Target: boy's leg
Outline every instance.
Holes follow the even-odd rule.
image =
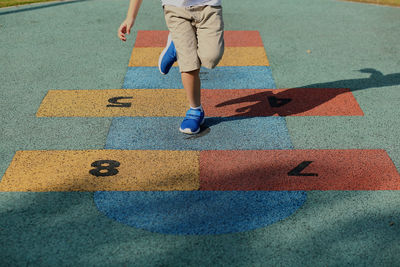
[[[187,98],[191,108],[187,112],[185,117],[180,127],[180,131],[187,134],[195,134],[200,132],[200,127],[204,122],[204,112],[201,106],[200,81],[199,75],[200,69],[188,72],[182,72],[181,74],[182,78],[182,82],[186,92]]]
[[[176,49],[178,62],[181,74],[182,82],[186,92],[189,104],[191,107],[187,112],[185,117],[180,127],[181,132],[189,134],[194,134],[200,132],[200,126],[204,121],[204,111],[201,109],[194,109],[201,106],[200,87],[200,80],[199,75],[201,63],[197,53],[197,48],[198,48],[195,24],[193,17],[186,8],[182,8],[170,6],[164,6],[164,12],[167,25],[169,29]]]
[[[221,6],[205,6],[201,11],[200,17],[204,18],[196,23],[197,34],[198,44],[198,57],[200,58],[202,66],[212,69],[218,64],[222,57],[224,52],[224,25]]]
[[[191,15],[186,8],[182,7],[178,7],[166,5],[164,7],[164,13],[167,26],[169,30],[176,50],[178,63],[180,72],[190,72],[195,70],[200,69],[201,63],[198,57],[197,51],[198,45],[197,41],[196,30],[193,19]]]
[[[194,26],[194,22],[193,18],[186,8],[175,7],[166,5],[164,8],[165,19],[174,43],[176,49],[179,68],[181,73],[182,83],[186,92],[189,104],[192,107],[198,107],[201,105],[200,96],[200,80],[199,75],[201,63],[198,57],[197,50],[198,46],[196,33],[196,29]]]
[[[181,73],[182,81],[184,88],[185,89],[188,101],[191,107],[195,108],[196,107],[200,107],[201,105],[201,84],[199,75],[200,69],[188,72],[183,72]]]

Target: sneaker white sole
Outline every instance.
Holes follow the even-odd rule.
[[[200,127],[197,131],[193,132],[192,133],[191,129],[188,128],[184,129],[180,129],[182,128],[178,129],[181,130],[179,131],[186,134],[190,134],[190,135],[199,133],[200,131]]]
[[[159,57],[158,66],[159,70],[161,74],[166,75],[166,73],[163,73],[161,69],[161,62],[170,45],[172,41],[171,34],[169,34],[168,37],[167,44],[163,51],[162,52]]]
[[[186,128],[185,129],[179,128],[180,132],[187,134],[196,134],[200,132],[201,128],[199,126],[199,129],[197,131],[193,132],[190,130],[192,129]],[[202,123],[201,121],[200,126],[204,124],[205,120],[205,118],[203,118]]]

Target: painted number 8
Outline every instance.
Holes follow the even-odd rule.
[[[116,168],[120,166],[120,164],[118,161],[110,160],[98,160],[100,161],[96,161],[91,164],[92,167],[95,167],[95,169],[90,170],[89,173],[97,177],[113,176],[117,174],[118,174],[119,171]]]

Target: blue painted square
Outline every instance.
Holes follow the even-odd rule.
[[[105,148],[110,149],[133,150],[261,150],[284,149],[293,149],[284,118],[280,117],[240,117],[218,118],[206,118],[205,126],[199,135],[192,136],[180,133],[178,129],[183,118],[175,117],[121,117],[119,118],[114,118],[111,125]]]
[[[276,89],[275,84],[270,67],[264,66],[243,66],[238,67],[216,67],[215,69],[211,70],[204,68],[201,69],[200,76],[202,84],[202,88],[209,89]],[[129,67],[124,82],[123,89],[176,89],[183,88],[181,80],[181,76],[178,68],[173,66],[168,75],[161,75],[157,67]]]

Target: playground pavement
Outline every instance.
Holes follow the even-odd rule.
[[[143,51],[159,51],[153,40],[166,35],[166,28],[159,0],[145,0],[133,30],[125,44],[117,38],[117,29],[127,12],[128,0],[78,0],[45,3],[0,9],[0,214],[0,266],[202,266],[206,265],[257,266],[400,266],[400,38],[400,8],[331,0],[284,1],[280,0],[223,0],[225,29],[232,40],[228,42],[226,61],[214,70],[202,70],[205,103],[211,112],[200,136],[189,138],[177,132],[183,109],[171,110],[184,100],[176,67],[166,78],[156,75],[156,67],[143,66],[149,62]],[[116,108],[108,115],[96,107],[89,108],[101,96]],[[164,106],[174,101],[168,117],[142,107]],[[239,33],[263,40],[254,45],[233,37]],[[131,103],[138,108],[127,114],[115,113],[123,103]],[[258,50],[257,66],[242,62],[252,57],[245,54]],[[140,34],[153,36],[147,46],[138,47]],[[295,104],[297,98],[303,104],[291,110],[285,109],[285,104]],[[245,51],[243,61],[234,58],[235,51]],[[73,111],[67,109],[82,99],[86,101]],[[79,96],[64,102],[64,94]],[[140,56],[131,58],[132,50]]]

